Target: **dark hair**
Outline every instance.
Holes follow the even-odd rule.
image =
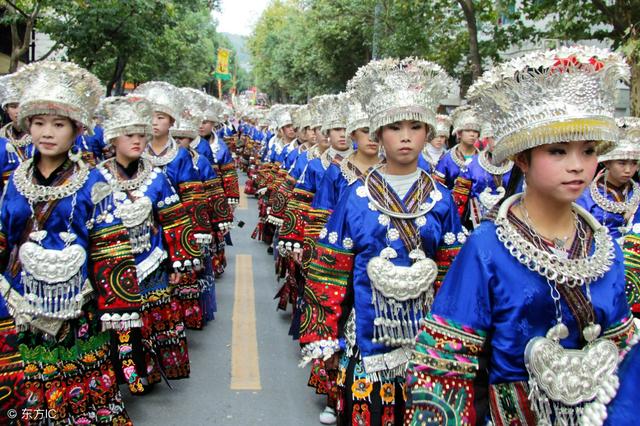
[[[516,164],[514,164],[511,173],[507,186],[504,197],[500,200],[498,204],[502,204],[503,201],[516,194],[517,191],[521,188],[524,183],[524,174],[521,168]],[[519,156],[522,155],[527,163],[530,164],[532,156],[531,149],[526,150],[517,155]]]

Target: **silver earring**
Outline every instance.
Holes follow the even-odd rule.
[[[76,163],[81,160],[82,156],[82,152],[77,146],[73,146],[68,152],[68,157],[72,162]]]

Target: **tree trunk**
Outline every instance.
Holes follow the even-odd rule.
[[[474,5],[472,0],[458,0],[458,1],[464,13],[469,35],[469,58],[471,63],[472,79],[474,81],[482,75],[482,66],[478,43],[478,33]]]
[[[18,24],[15,20],[10,24],[12,46],[11,51],[9,67],[9,74],[17,71],[20,58],[26,53],[31,41],[31,34],[40,9],[40,3],[35,1],[34,8],[31,13],[27,15],[26,13],[13,7],[11,4],[7,3],[6,9],[8,13],[22,15],[25,22],[25,30],[23,35],[21,37]]]
[[[631,70],[630,93],[630,115],[636,117],[640,117],[640,63],[635,56],[634,61],[630,60]]]
[[[113,75],[109,82],[107,84],[107,96],[111,96],[115,88],[116,95],[121,95],[123,84],[123,77],[124,73],[128,60],[128,58],[122,56],[118,56],[116,62]]]

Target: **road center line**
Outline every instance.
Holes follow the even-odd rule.
[[[231,375],[230,390],[261,390],[258,349],[257,342],[254,286],[253,281],[252,256],[238,254],[235,259],[235,291],[232,321],[232,342]]]
[[[243,188],[240,188],[240,192],[239,203],[237,207],[237,209],[246,210],[248,207],[247,195],[246,195],[242,189]]]

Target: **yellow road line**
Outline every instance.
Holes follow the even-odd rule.
[[[252,255],[236,255],[235,262],[235,291],[232,321],[232,342],[231,375],[230,390],[261,390],[259,363],[256,330],[255,299],[253,280],[252,261]]]
[[[239,209],[246,210],[248,207],[247,197],[243,190],[242,191],[242,187],[240,191],[239,203],[237,207],[237,209]]]

